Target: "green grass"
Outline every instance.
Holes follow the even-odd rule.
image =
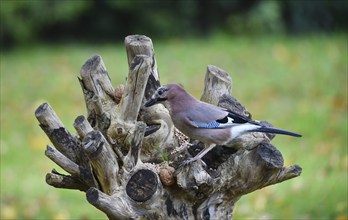
[[[268,120],[276,126],[303,134],[303,138],[299,139],[279,136],[272,142],[282,152],[286,165],[299,164],[304,169],[300,177],[257,191],[240,199],[235,208],[234,217],[236,219],[321,219],[347,219],[347,173],[348,165],[347,142],[347,34],[338,34],[333,36],[285,37],[230,37],[217,35],[205,40],[189,39],[185,40],[175,39],[164,42],[154,42],[155,51],[162,84],[178,82],[197,97],[201,94],[207,64],[213,64],[227,71],[233,79],[233,95],[245,105],[255,118]],[[86,60],[95,54],[101,54],[114,86],[124,82],[128,71],[125,49],[122,43],[104,45],[37,45],[1,53],[1,219],[17,218],[38,219],[105,219],[104,214],[88,204],[83,193],[52,188],[45,183],[45,174],[57,166],[44,156],[45,145],[50,142],[39,128],[33,112],[41,103],[48,101],[70,131],[74,132],[72,124],[76,116],[86,113],[84,101],[77,78],[80,68]]]

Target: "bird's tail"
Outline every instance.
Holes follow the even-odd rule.
[[[302,137],[302,135],[292,132],[276,128],[261,126],[261,127],[251,130],[248,131],[255,132],[260,132],[267,133],[280,134],[292,136],[297,137]]]

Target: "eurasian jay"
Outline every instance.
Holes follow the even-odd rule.
[[[149,100],[145,103],[145,107],[149,107],[160,102],[168,109],[175,127],[187,136],[193,139],[201,141],[205,144],[205,148],[194,157],[184,163],[188,164],[202,158],[203,156],[217,145],[226,145],[236,138],[245,133],[252,132],[258,132],[279,134],[288,135],[296,137],[301,137],[301,135],[288,131],[271,127],[266,127],[257,122],[233,112],[227,110],[198,100],[188,93],[179,84],[170,84],[159,87]]]

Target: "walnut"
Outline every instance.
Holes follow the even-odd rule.
[[[175,170],[173,167],[167,166],[165,168],[161,168],[159,174],[160,179],[161,181],[164,186],[170,186],[174,184],[175,182],[175,178],[174,174]]]

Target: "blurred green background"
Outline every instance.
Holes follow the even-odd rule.
[[[278,137],[272,142],[282,152],[286,165],[299,164],[304,169],[300,177],[262,189],[241,198],[234,211],[234,219],[347,219],[347,173],[348,165],[347,142],[347,49],[347,26],[348,2],[343,0],[294,1],[238,0],[223,1],[191,0],[163,1],[57,1],[18,1],[0,0],[1,42],[1,135],[0,139],[1,151],[1,219],[105,219],[104,214],[87,203],[83,192],[51,188],[45,182],[45,175],[53,168],[60,169],[44,155],[45,147],[49,142],[34,116],[35,109],[44,102],[49,102],[69,130],[74,133],[72,123],[77,116],[86,113],[83,97],[77,78],[80,68],[86,60],[96,54],[102,56],[114,86],[124,82],[128,72],[126,53],[122,42],[125,36],[133,34],[145,34],[153,40],[162,84],[178,82],[198,98],[200,98],[207,64],[213,64],[227,71],[233,79],[233,95],[244,104],[256,119],[268,120],[276,126],[303,134],[303,138]]]

